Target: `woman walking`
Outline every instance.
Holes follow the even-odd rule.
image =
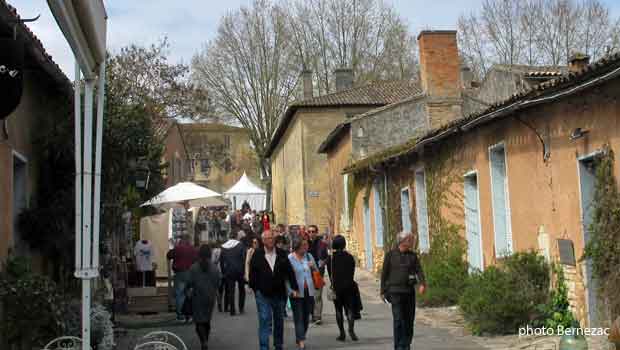
[[[249,249],[247,250],[246,255],[245,266],[244,279],[246,283],[249,283],[250,261],[251,262],[252,257],[257,249],[259,248],[259,243],[258,238],[252,238]]]
[[[298,349],[305,349],[306,334],[309,326],[310,316],[313,310],[315,289],[312,277],[312,270],[316,268],[313,256],[308,252],[309,242],[300,236],[294,239],[292,243],[293,252],[288,256],[294,271],[298,286],[298,290],[288,292],[292,295],[291,304],[293,313],[296,339]]]
[[[211,319],[217,293],[221,278],[221,274],[215,265],[211,262],[211,250],[209,246],[203,244],[199,251],[199,261],[190,268],[190,275],[187,287],[188,293],[191,297],[192,312],[196,327],[196,331],[200,341],[201,346],[201,350],[208,350],[208,340],[211,328]]]
[[[355,315],[357,311],[358,304],[355,299],[356,293],[356,284],[354,280],[355,265],[355,261],[352,255],[345,251],[346,241],[342,235],[338,235],[334,237],[332,245],[333,252],[331,257],[327,261],[327,268],[331,283],[330,287],[335,295],[334,303],[336,314],[336,319],[340,334],[337,339],[339,341],[345,341],[344,319],[343,312],[346,316],[348,324],[348,328],[350,339],[357,342],[358,338],[354,330]]]

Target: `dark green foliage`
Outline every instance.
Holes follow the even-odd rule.
[[[586,246],[584,258],[591,259],[594,274],[599,282],[600,293],[609,308],[611,320],[620,315],[620,298],[618,298],[618,290],[620,290],[620,196],[614,174],[614,154],[609,149],[607,154],[598,161],[596,173],[597,184],[593,201],[594,211],[593,218],[589,233],[590,239]]]
[[[425,294],[418,296],[418,300],[421,305],[428,306],[439,306],[452,305],[456,304],[467,282],[468,274],[468,265],[464,258],[466,251],[465,242],[459,234],[458,226],[450,225],[437,234],[433,235],[429,252],[421,256],[422,266],[424,270],[427,282],[427,288]]]
[[[490,333],[495,334],[517,333],[519,327],[529,324],[539,317],[539,305],[547,302],[549,294],[549,268],[544,259],[533,252],[517,253],[504,259],[501,264],[487,268],[484,272],[476,272],[470,278],[464,291],[459,300],[459,305],[468,324],[474,334]]]
[[[26,345],[31,347],[35,345],[39,346],[63,333],[64,327],[63,320],[62,297],[57,288],[55,283],[46,277],[38,275],[32,273],[28,261],[22,258],[9,258],[0,275],[0,299],[2,303],[3,312],[0,327],[2,335],[9,345],[14,344],[19,346]]]
[[[542,316],[532,324],[536,327],[543,327],[557,329],[558,326],[562,326],[565,328],[573,327],[577,321],[572,313],[569,309],[569,304],[567,287],[565,281],[563,270],[557,266],[553,266],[553,271],[556,277],[555,287],[552,291],[548,303],[540,305],[539,310]]]

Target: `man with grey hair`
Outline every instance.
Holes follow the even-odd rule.
[[[412,250],[414,243],[414,238],[411,232],[402,232],[397,235],[398,241],[398,246],[385,255],[381,277],[381,298],[391,303],[392,307],[394,340],[394,350],[410,350],[413,338],[413,334],[415,314],[415,290],[416,284],[419,284],[418,292],[422,295],[425,291],[425,280],[422,268],[417,254]]]

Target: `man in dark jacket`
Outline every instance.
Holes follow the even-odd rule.
[[[315,260],[316,266],[318,266],[321,276],[324,276],[326,263],[328,256],[328,247],[322,236],[319,235],[318,228],[316,225],[309,225],[307,230],[310,241],[309,251]],[[312,316],[313,323],[320,324],[322,321],[322,311],[323,307],[322,298],[323,287],[315,290],[315,301]]]
[[[419,282],[419,293],[423,294],[426,288],[424,276],[422,268],[416,253],[411,250],[413,246],[413,235],[409,232],[401,232],[398,236],[398,247],[387,253],[384,259],[383,267],[381,277],[381,296],[383,300],[387,300],[392,304],[394,341],[394,346],[395,350],[410,350],[413,336],[415,313],[415,286]]]
[[[226,295],[227,301],[226,305],[230,308],[230,312],[231,316],[236,316],[234,299],[235,295],[235,286],[237,286],[239,295],[239,313],[244,314],[245,296],[244,277],[246,250],[247,250],[246,246],[238,240],[231,237],[227,242],[222,245],[220,260],[221,271],[226,283]]]
[[[269,350],[269,338],[273,331],[273,342],[275,350],[281,350],[283,345],[284,315],[287,296],[286,283],[290,284],[292,290],[297,290],[298,287],[293,269],[285,251],[275,247],[275,240],[272,231],[267,230],[262,233],[263,247],[256,250],[250,262],[249,283],[255,294],[257,303],[259,323],[259,334],[260,350]]]

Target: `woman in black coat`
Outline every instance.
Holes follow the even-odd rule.
[[[354,330],[355,315],[358,302],[355,300],[357,292],[357,285],[354,280],[355,262],[353,256],[344,250],[346,246],[346,240],[341,234],[334,237],[332,245],[333,252],[331,257],[327,260],[327,266],[332,288],[335,292],[336,298],[334,302],[336,313],[336,318],[340,334],[337,340],[341,341],[345,340],[344,322],[343,311],[345,311],[348,324],[349,337],[354,341],[358,340]]]

